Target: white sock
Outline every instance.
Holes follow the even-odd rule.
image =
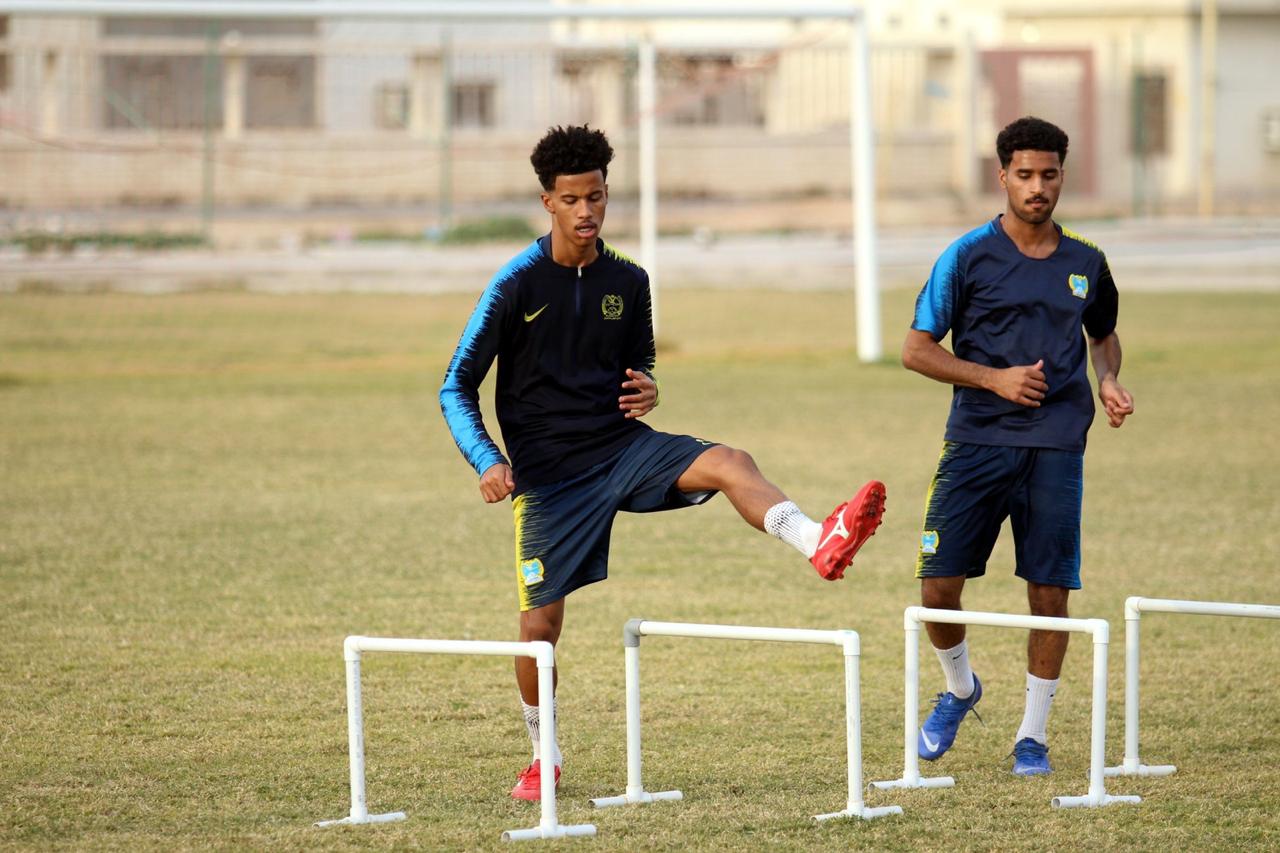
[[[947,686],[947,690],[960,699],[968,698],[975,690],[973,675],[968,656],[967,641],[963,641],[958,645],[949,649],[935,649],[945,675]]]
[[[821,535],[822,526],[805,515],[793,501],[784,501],[773,506],[765,513],[764,524],[765,531],[799,550],[807,558],[811,558],[816,551]]]
[[[1060,679],[1042,679],[1027,672],[1026,679],[1026,701],[1023,719],[1014,742],[1030,737],[1043,745],[1047,745],[1047,721]]]
[[[541,756],[539,713],[539,706],[526,704],[521,698],[522,710],[527,729],[532,743],[533,761],[539,761]],[[563,759],[556,736],[552,742],[554,757],[553,764],[558,767],[563,765]],[[553,698],[552,709],[553,720],[557,709]]]

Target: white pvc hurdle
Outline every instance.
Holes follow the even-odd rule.
[[[1119,803],[1140,803],[1139,796],[1114,796],[1106,794],[1104,780],[1107,673],[1109,626],[1105,620],[1064,618],[938,609],[910,606],[904,612],[905,649],[904,774],[900,779],[871,783],[879,789],[949,787],[955,785],[952,777],[920,777],[916,738],[916,731],[919,725],[919,637],[921,623],[926,622],[1063,631],[1091,634],[1093,639],[1093,674],[1090,783],[1088,795],[1054,797],[1051,802],[1053,807],[1065,808],[1102,806]]]
[[[1139,758],[1139,667],[1140,621],[1142,611],[1182,614],[1280,619],[1280,606],[1181,600],[1157,599],[1134,596],[1126,599],[1125,608],[1126,633],[1125,698],[1125,752],[1123,764],[1105,768],[1105,776],[1137,776],[1146,777],[1170,775],[1176,771],[1175,765],[1142,765]]]
[[[405,820],[405,812],[368,814],[365,792],[365,764],[360,675],[361,653],[370,651],[412,653],[485,655],[534,658],[537,666],[540,716],[540,748],[543,755],[552,755],[555,733],[554,715],[549,711],[553,706],[553,690],[554,649],[551,644],[543,641],[522,642],[459,641],[381,638],[349,636],[344,643],[346,675],[350,769],[351,811],[347,818],[316,822],[318,827],[346,824],[378,823]],[[567,836],[594,836],[597,830],[593,824],[563,825],[557,821],[554,773],[542,773],[541,778],[541,817],[539,826],[527,829],[508,830],[501,835],[503,841],[559,838]]]
[[[866,820],[903,812],[899,806],[869,808],[864,805],[862,794],[860,684],[859,670],[860,644],[858,633],[850,630],[816,630],[660,622],[632,619],[625,624],[623,631],[625,667],[627,749],[627,783],[625,795],[591,799],[596,808],[682,799],[682,791],[646,792],[643,786],[641,772],[641,734],[639,664],[640,636],[660,636],[836,645],[842,649],[845,663],[845,688],[848,794],[846,808],[842,811],[814,816],[820,821],[836,818],[857,817]]]

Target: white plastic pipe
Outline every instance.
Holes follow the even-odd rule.
[[[554,693],[554,650],[550,643],[540,641],[522,642],[433,640],[349,636],[344,643],[344,659],[346,664],[351,811],[347,818],[316,822],[318,827],[346,824],[378,823],[405,820],[404,811],[370,815],[367,809],[365,786],[365,760],[360,676],[362,654],[366,652],[385,652],[529,657],[537,661],[541,754],[550,756],[555,738],[555,720],[552,712]],[[522,840],[571,836],[593,836],[597,832],[593,824],[559,825],[556,810],[554,772],[541,775],[541,820],[538,828],[504,831],[502,840]]]
[[[651,302],[651,313],[654,336],[659,332],[659,273],[656,256],[657,227],[656,106],[656,49],[652,38],[647,35],[638,44],[637,94],[638,106],[639,209],[640,227],[640,265],[648,274]]]
[[[904,618],[904,770],[902,779],[872,782],[877,789],[953,787],[954,781],[952,776],[920,777],[916,737],[916,728],[919,723],[919,647],[920,621],[914,618],[909,608]]]
[[[644,804],[665,800],[680,800],[683,796],[680,790],[649,792],[644,791],[642,779],[642,755],[640,697],[639,633],[637,627],[641,620],[631,619],[623,627],[626,706],[627,785],[622,796],[593,798],[591,802],[594,807],[601,808],[634,804]]]
[[[624,626],[623,633],[626,674],[627,749],[628,775],[626,793],[620,796],[595,798],[591,802],[597,808],[683,799],[681,791],[645,792],[641,772],[639,649],[641,636],[659,636],[735,640],[807,643],[840,646],[845,660],[845,687],[848,795],[845,811],[814,816],[818,820],[846,817],[870,819],[903,811],[897,806],[866,808],[862,798],[860,690],[859,675],[860,642],[856,632],[845,630],[823,630],[662,622],[631,619]]]
[[[1139,729],[1140,623],[1142,611],[1178,614],[1280,619],[1280,606],[1253,604],[1146,598],[1135,596],[1126,599],[1125,608],[1126,641],[1125,688],[1125,751],[1123,764],[1105,768],[1105,776],[1128,776],[1151,777],[1172,775],[1176,770],[1176,765],[1143,765],[1139,756]]]
[[[0,0],[0,13],[40,15],[213,18],[434,18],[444,20],[482,20],[535,21],[555,19],[776,19],[799,18],[859,19],[863,10],[849,4],[739,4],[670,6],[632,0],[611,5],[576,6],[493,0],[469,0],[464,4],[453,0],[316,0],[307,3],[294,0]]]
[[[915,743],[915,730],[918,725],[918,640],[920,623],[927,622],[1087,633],[1092,635],[1094,644],[1091,737],[1090,789],[1087,795],[1078,797],[1053,797],[1052,806],[1062,808],[1093,807],[1119,803],[1137,803],[1141,798],[1134,796],[1111,796],[1105,792],[1103,767],[1105,756],[1106,697],[1107,683],[1106,678],[1109,625],[1104,619],[1079,619],[954,610],[935,609],[913,606],[904,610],[904,631],[907,637],[905,692],[905,705],[909,711],[904,715],[904,773],[901,779],[872,783],[879,788],[943,787],[953,784],[951,778],[920,779]]]
[[[853,238],[855,254],[857,350],[860,361],[867,363],[878,361],[882,355],[875,205],[876,194],[874,117],[871,102],[869,24],[865,18],[861,18],[850,27],[849,61],[851,78],[850,130],[853,194]]]
[[[855,817],[866,820],[884,816],[903,813],[900,806],[868,807],[864,804],[861,747],[860,648],[857,634],[849,631],[844,647],[847,761],[848,798],[844,811],[816,815],[814,820],[823,821],[840,818]]]

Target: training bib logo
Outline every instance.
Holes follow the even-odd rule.
[[[1073,296],[1082,300],[1087,297],[1089,289],[1089,284],[1087,276],[1076,274],[1070,274],[1068,280],[1068,284]]]
[[[939,535],[937,531],[923,531],[921,539],[921,553],[925,555],[935,555],[939,542]]]
[[[523,584],[527,587],[541,583],[544,579],[544,567],[539,558],[535,558],[531,560],[522,561],[519,566],[520,573]]]
[[[621,319],[624,307],[622,297],[615,294],[608,294],[603,297],[601,305],[603,318],[607,320],[616,320]]]

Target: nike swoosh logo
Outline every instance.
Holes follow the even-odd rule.
[[[535,319],[548,307],[549,303],[532,313],[525,313],[524,318],[525,322],[531,322]]]
[[[930,740],[927,734],[921,728],[920,733],[921,737],[928,751],[932,752],[937,750],[939,744]]]

